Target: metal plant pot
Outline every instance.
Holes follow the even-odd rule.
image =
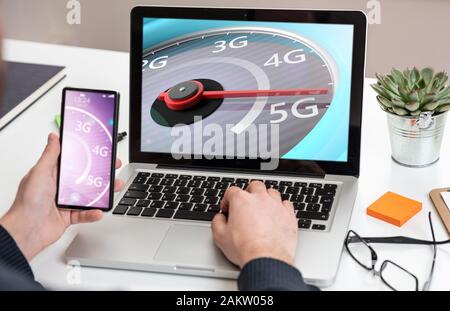
[[[423,167],[428,166],[438,161],[447,117],[447,112],[432,116],[431,113],[422,113],[420,117],[405,117],[387,113],[387,117],[390,136],[392,155],[393,160],[402,165],[410,167]]]

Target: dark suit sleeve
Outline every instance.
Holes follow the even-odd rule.
[[[42,286],[34,280],[34,276],[29,264],[14,240],[6,230],[0,225],[0,290],[43,290]]]
[[[318,288],[307,284],[304,281],[300,271],[284,262],[269,258],[259,258],[248,263],[243,267],[238,280],[238,284],[239,290],[246,291],[311,291],[318,290]]]

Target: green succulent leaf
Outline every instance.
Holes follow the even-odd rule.
[[[397,107],[393,106],[392,108],[395,114],[402,116],[405,116],[409,114],[409,111],[403,108],[399,107]]]
[[[418,110],[420,106],[419,102],[411,102],[406,104],[405,103],[405,108],[411,112]]]
[[[449,111],[450,109],[450,104],[446,105],[444,105],[439,107],[436,111],[439,113],[446,112],[444,111]]]
[[[377,96],[377,99],[380,104],[385,107],[392,107],[393,105],[391,101],[381,96]]]
[[[418,110],[410,112],[410,115],[415,116],[419,116],[421,112],[420,110]]]
[[[425,84],[425,86],[429,86],[428,85],[431,81],[433,77],[434,73],[433,69],[429,67],[422,69],[421,75],[422,73],[422,78]]]
[[[434,111],[438,106],[439,105],[438,102],[433,102],[428,104],[427,104],[422,107],[422,110],[427,111]]]

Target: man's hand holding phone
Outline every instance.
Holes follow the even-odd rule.
[[[48,138],[48,143],[41,157],[37,163],[21,181],[16,198],[10,210],[0,219],[0,223],[14,238],[19,247],[29,261],[37,254],[48,246],[57,241],[69,226],[73,224],[95,222],[102,218],[102,211],[98,210],[79,211],[75,210],[66,210],[58,209],[55,202],[55,198],[57,186],[58,160],[60,153],[60,146],[59,137],[55,134],[50,134]],[[124,184],[121,180],[115,180],[114,189],[117,192],[123,190]],[[121,161],[117,160],[116,165],[116,169],[121,168]]]

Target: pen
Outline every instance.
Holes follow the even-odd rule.
[[[126,137],[127,136],[127,132],[122,132],[118,134],[118,142],[119,142],[123,141]]]

